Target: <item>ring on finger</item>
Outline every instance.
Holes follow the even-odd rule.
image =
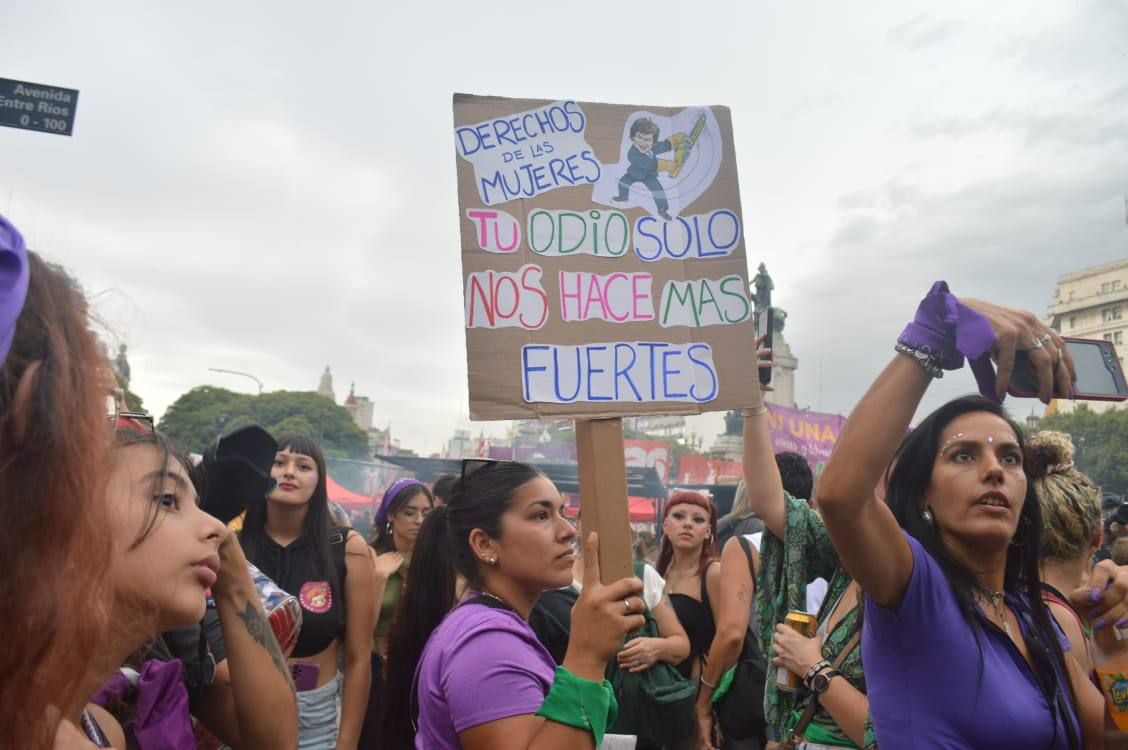
[[[1031,349],[1038,349],[1044,347],[1044,340],[1040,338],[1035,338],[1031,344]]]
[[[625,598],[622,602],[625,608],[625,613],[628,615],[632,614],[633,611],[629,601],[630,600]]]

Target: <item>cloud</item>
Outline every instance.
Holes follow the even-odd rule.
[[[897,26],[890,30],[887,36],[888,41],[893,44],[909,50],[917,50],[947,42],[957,35],[963,27],[962,23],[937,19],[925,14],[921,14],[908,21]]]

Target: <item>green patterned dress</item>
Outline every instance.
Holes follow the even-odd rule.
[[[760,551],[761,565],[757,583],[757,608],[762,651],[770,658],[765,690],[765,717],[769,725],[776,728],[780,738],[788,737],[811,699],[811,694],[806,691],[792,693],[776,689],[776,669],[770,662],[772,637],[776,625],[782,622],[789,610],[806,610],[806,583],[821,577],[828,581],[828,591],[817,618],[822,623],[852,581],[842,566],[822,519],[806,503],[785,493],[786,508],[785,539],[781,541],[765,528]],[[813,742],[846,747],[857,747],[821,706],[816,712],[804,735]],[[858,624],[860,608],[855,608],[838,622],[822,647],[823,658],[833,663],[852,636]],[[859,646],[847,657],[840,668],[841,673],[859,692],[866,693]],[[864,750],[874,750],[876,746],[871,720],[867,714]]]

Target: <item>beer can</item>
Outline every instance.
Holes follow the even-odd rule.
[[[804,637],[811,638],[816,635],[818,626],[817,617],[798,610],[793,610],[788,613],[783,622]],[[790,692],[799,692],[803,687],[802,676],[795,674],[783,666],[778,666],[777,671],[777,685],[778,689]]]

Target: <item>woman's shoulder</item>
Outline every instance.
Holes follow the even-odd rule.
[[[471,659],[477,662],[496,662],[500,660],[522,662],[534,657],[531,652],[544,650],[531,627],[517,614],[509,610],[474,604],[466,603],[458,606],[448,614],[436,629],[428,643],[426,651],[443,662]]]

